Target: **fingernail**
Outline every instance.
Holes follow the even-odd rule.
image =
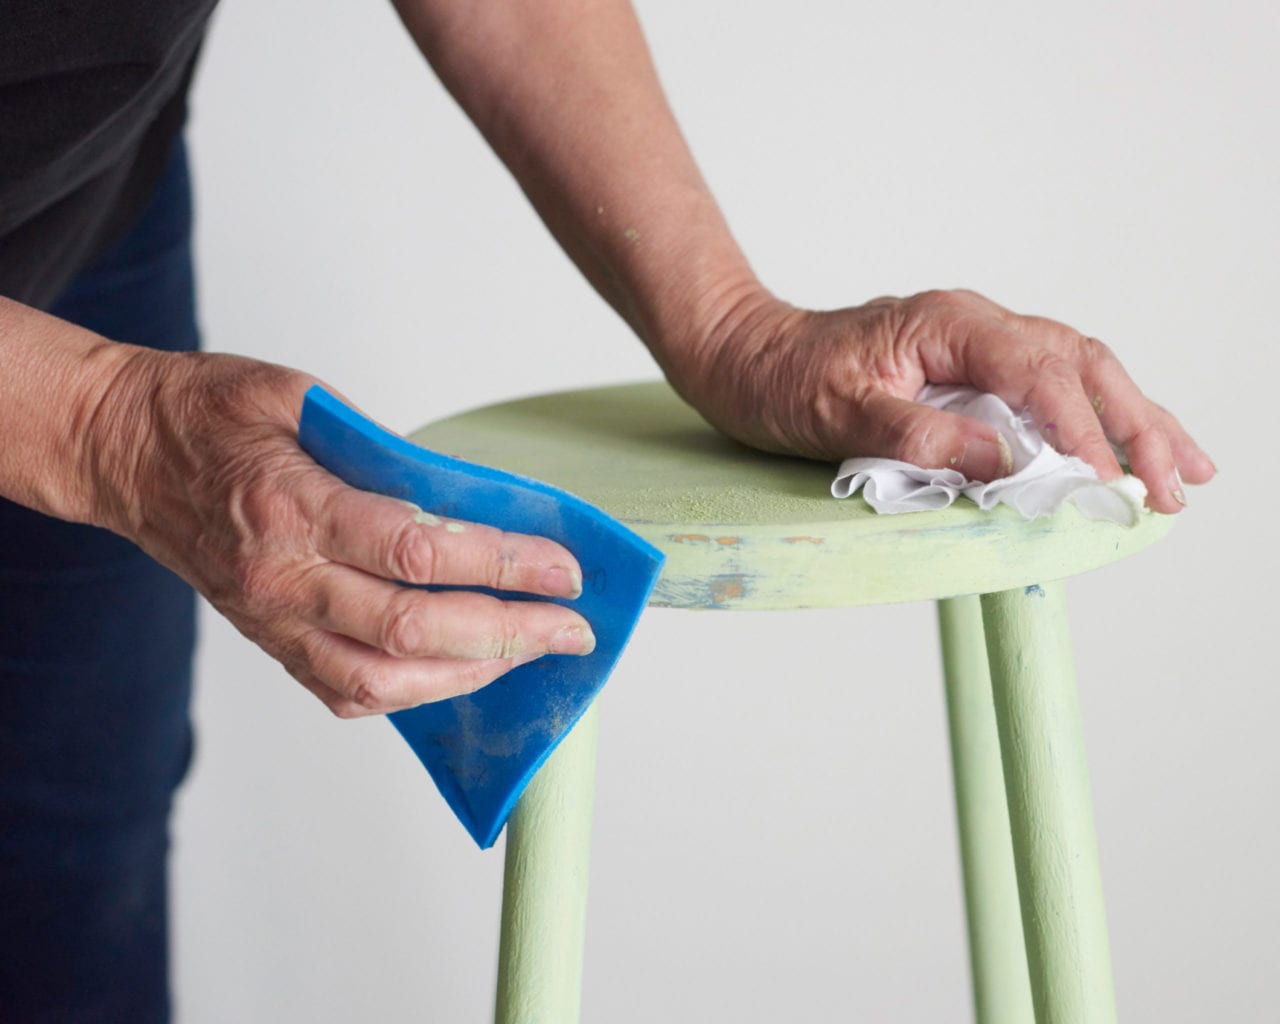
[[[545,569],[541,576],[542,586],[545,592],[553,595],[575,599],[582,594],[582,581],[580,573],[558,566]]]
[[[1175,469],[1172,482],[1171,493],[1172,497],[1181,505],[1185,507],[1188,503],[1183,488],[1183,484],[1179,472]]]
[[[1012,452],[1006,439],[998,433],[996,441],[972,440],[966,442],[963,451],[954,467],[972,479],[993,480],[1009,475],[1012,469]]]
[[[589,627],[577,625],[571,625],[561,629],[551,638],[550,649],[552,653],[585,655],[591,653],[596,647],[596,637]]]
[[[1003,434],[997,434],[997,441],[1000,452],[1000,476],[1005,477],[1011,475],[1013,468],[1013,455],[1009,443]]]

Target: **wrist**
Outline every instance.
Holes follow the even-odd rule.
[[[123,344],[107,344],[86,359],[92,382],[82,397],[78,417],[77,478],[81,488],[84,521],[112,530],[137,541],[141,524],[140,469],[154,461],[151,454],[155,446],[155,404],[171,363],[182,357]]]
[[[753,359],[753,354],[762,348],[786,319],[798,311],[771,293],[752,274],[726,276],[699,295],[693,309],[675,318],[669,330],[649,346],[672,385],[688,401],[700,409],[717,403],[716,396],[723,397],[726,387],[732,384],[733,366],[741,366]]]
[[[109,341],[99,335],[19,303],[0,298],[0,472],[0,495],[36,511],[69,521],[107,525],[99,510],[102,473],[94,471],[107,430],[105,421],[117,418],[113,413],[125,368],[139,349]],[[124,462],[124,455],[116,455],[113,461]]]

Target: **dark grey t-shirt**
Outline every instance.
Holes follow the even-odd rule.
[[[217,0],[0,0],[0,295],[46,308],[74,274],[129,227],[150,194],[185,118],[186,94],[206,24]]]

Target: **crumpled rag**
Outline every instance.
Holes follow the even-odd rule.
[[[878,513],[896,513],[946,508],[962,493],[986,511],[1001,503],[1014,507],[1026,520],[1054,514],[1068,499],[1087,517],[1133,526],[1144,512],[1145,484],[1130,474],[1114,482],[1101,481],[1093,467],[1076,457],[1059,454],[1032,425],[1028,416],[1016,413],[999,397],[963,385],[927,385],[916,398],[919,402],[941,410],[978,419],[996,429],[1007,442],[1012,459],[1012,474],[990,482],[970,480],[953,467],[923,468],[901,461],[883,458],[849,458],[842,463],[830,490],[836,498],[851,497],[861,490],[867,503]]]

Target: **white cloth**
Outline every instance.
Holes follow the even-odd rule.
[[[1012,474],[989,483],[970,480],[954,468],[922,468],[896,460],[880,458],[849,458],[842,463],[830,490],[837,499],[853,496],[861,489],[866,502],[878,513],[894,513],[946,508],[962,493],[986,511],[1003,502],[1028,519],[1054,514],[1069,499],[1085,516],[1132,526],[1144,512],[1145,486],[1137,477],[1127,476],[1109,484],[1100,480],[1093,467],[1076,457],[1062,455],[1051,447],[1024,415],[1015,414],[999,397],[966,386],[926,385],[916,400],[938,409],[978,419],[996,429],[1008,444],[1012,459]]]

